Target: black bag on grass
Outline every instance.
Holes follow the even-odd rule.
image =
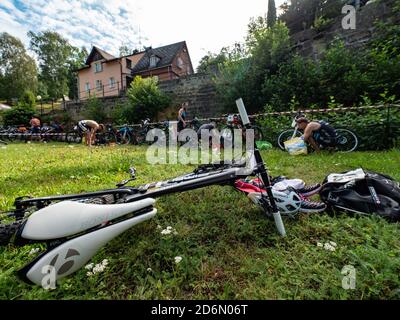
[[[366,171],[362,169],[358,169],[338,174],[332,174],[326,177],[320,192],[320,199],[331,208],[361,214],[376,214],[393,222],[400,221],[400,185],[391,177],[371,171]]]

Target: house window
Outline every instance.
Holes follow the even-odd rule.
[[[150,58],[150,68],[152,68],[156,67],[156,66],[160,59],[155,55],[152,55]]]
[[[110,88],[114,88],[116,83],[115,80],[114,76],[113,78],[112,76],[109,80],[109,86]]]
[[[177,59],[177,64],[178,68],[183,69],[183,65],[184,65],[183,61],[179,56]]]
[[[98,91],[102,90],[102,86],[103,88],[102,84],[102,80],[96,80],[96,88]]]
[[[101,62],[97,62],[96,64],[95,62],[95,73],[101,72],[103,69],[102,64]]]
[[[126,64],[127,68],[131,69],[132,67],[132,61],[130,59],[126,59]]]
[[[85,90],[86,92],[90,92],[90,83],[88,82],[86,82],[85,86]]]

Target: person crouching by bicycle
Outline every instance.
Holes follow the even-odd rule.
[[[92,120],[80,120],[77,125],[78,129],[82,134],[85,133],[85,135],[86,145],[90,147],[94,144],[96,132],[100,131],[104,131],[105,127],[103,124],[98,124],[96,121]]]
[[[320,146],[327,147],[334,147],[336,143],[337,137],[337,133],[335,129],[323,121],[309,121],[306,117],[301,117],[296,120],[297,126],[303,133],[304,141],[310,144],[315,151],[318,152],[320,151]]]

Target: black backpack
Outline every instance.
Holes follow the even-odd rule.
[[[328,182],[328,177],[325,178],[323,185],[320,191],[320,198],[330,209],[343,210],[348,212],[364,214],[376,214],[393,222],[400,221],[400,187],[399,183],[389,176],[371,171],[364,171],[365,178],[359,180],[355,179],[347,182]],[[346,174],[347,172],[342,173]]]

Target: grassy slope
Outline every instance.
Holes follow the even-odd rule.
[[[20,282],[13,273],[30,259],[29,252],[34,246],[19,248],[12,247],[0,248],[0,299],[99,299],[301,299],[341,299],[400,298],[400,245],[398,224],[390,224],[378,218],[367,217],[357,218],[342,215],[335,217],[324,214],[302,216],[297,220],[285,220],[288,235],[284,240],[276,234],[273,223],[264,217],[262,213],[244,197],[230,188],[216,186],[160,198],[157,203],[158,217],[136,227],[109,243],[92,261],[99,262],[106,257],[110,262],[105,272],[88,278],[84,269],[61,281],[57,290],[49,292]],[[14,197],[30,194],[34,196],[78,192],[113,187],[114,183],[127,177],[126,170],[132,163],[138,168],[138,184],[169,177],[190,171],[191,167],[181,165],[167,166],[151,166],[144,162],[144,148],[126,147],[103,148],[90,150],[80,146],[20,144],[0,148],[0,209],[11,209]],[[263,153],[272,174],[303,178],[307,182],[320,182],[329,173],[342,171],[361,166],[388,174],[400,180],[400,155],[399,151],[340,154],[324,154],[293,158],[278,150]],[[349,264],[355,266],[357,271],[356,290],[342,290],[341,268]],[[316,244],[334,240],[338,245],[336,252],[325,251]],[[170,225],[178,231],[177,235],[162,236],[158,226],[165,228]],[[177,266],[174,262],[174,256],[182,256],[183,260]]]

